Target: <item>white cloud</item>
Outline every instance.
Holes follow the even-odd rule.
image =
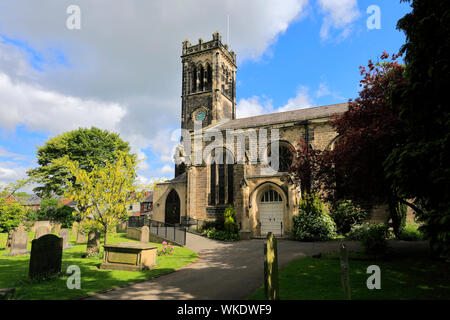
[[[20,166],[16,166],[14,163],[8,162],[0,162],[0,185],[12,182],[26,177],[26,172],[28,169]]]
[[[308,94],[308,90],[309,91],[307,87],[302,86],[300,86],[295,97],[288,100],[287,104],[277,109],[276,112],[281,112],[288,111],[305,108],[312,107],[313,103],[311,99]]]
[[[59,133],[80,127],[87,127],[94,126],[115,131],[119,122],[126,113],[125,107],[115,103],[109,103],[91,100],[86,100],[71,96],[64,95],[56,92],[45,90],[33,85],[18,81],[13,82],[9,76],[0,72],[0,115],[0,126],[7,128],[12,129],[19,125],[26,125],[30,130],[43,131],[54,133]]]
[[[325,15],[322,26],[320,32],[321,39],[325,39],[329,38],[331,28],[342,30],[338,36],[338,38],[346,38],[350,33],[352,26],[352,24],[360,15],[358,8],[357,0],[317,0],[320,6]]]
[[[274,107],[271,99],[267,98],[264,96],[260,97],[256,96],[246,99],[240,99],[237,105],[237,118],[242,118],[277,112],[282,112],[294,110],[311,107],[315,104],[307,92],[309,91],[308,87],[300,86],[295,97],[289,98],[286,104],[277,108]]]
[[[173,174],[174,170],[174,167],[170,165],[166,164],[168,165],[165,165],[161,168],[158,170],[158,173],[162,175]]]
[[[273,109],[272,105],[270,100],[267,100],[262,103],[261,104],[260,99],[257,95],[247,99],[243,98],[238,101],[236,108],[236,114],[237,118],[242,118],[260,115],[263,114],[269,110]]]

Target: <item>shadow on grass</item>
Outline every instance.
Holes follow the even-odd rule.
[[[10,257],[11,256],[4,256],[5,251],[0,251],[0,288],[12,287],[17,288],[13,299],[74,299],[113,288],[123,286],[174,271],[184,265],[191,262],[197,258],[196,254],[184,248],[176,249],[175,255],[171,256],[157,257],[157,267],[151,270],[135,271],[107,270],[100,270],[98,267],[102,261],[103,250],[97,255],[87,258],[81,257],[85,254],[86,248],[86,244],[76,244],[72,236],[71,241],[72,248],[63,251],[62,269],[61,275],[44,281],[32,280],[28,279],[29,260],[30,256],[26,255]],[[81,274],[81,289],[68,289],[67,282],[70,275],[65,273],[69,265],[76,265],[80,268]],[[134,241],[126,238],[121,235],[116,235],[110,238],[111,243],[126,241]]]

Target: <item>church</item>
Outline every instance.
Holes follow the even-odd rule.
[[[331,148],[337,134],[327,122],[333,115],[345,112],[348,107],[347,103],[337,104],[243,118],[236,118],[236,54],[222,43],[220,33],[214,32],[211,41],[204,42],[201,38],[197,44],[192,44],[187,40],[183,41],[181,59],[182,65],[181,129],[183,133],[183,148],[177,149],[181,156],[175,166],[175,178],[156,185],[153,195],[153,220],[174,224],[178,224],[191,219],[206,221],[214,220],[218,215],[223,215],[226,208],[230,205],[234,208],[241,238],[262,237],[271,232],[278,236],[288,236],[292,225],[292,216],[297,214],[300,195],[300,189],[292,180],[288,170],[293,158],[292,148],[297,148],[302,136],[313,149]],[[275,169],[271,168],[272,161],[277,164]],[[277,155],[268,161],[272,154]]]

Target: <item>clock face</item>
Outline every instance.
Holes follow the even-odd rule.
[[[195,114],[195,119],[198,121],[203,121],[205,119],[206,115],[204,111],[200,111]]]

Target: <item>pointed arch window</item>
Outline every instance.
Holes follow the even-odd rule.
[[[217,149],[212,152],[209,167],[209,177],[210,181],[209,186],[209,205],[213,205],[233,204],[234,198],[234,180],[233,155],[227,150]]]

